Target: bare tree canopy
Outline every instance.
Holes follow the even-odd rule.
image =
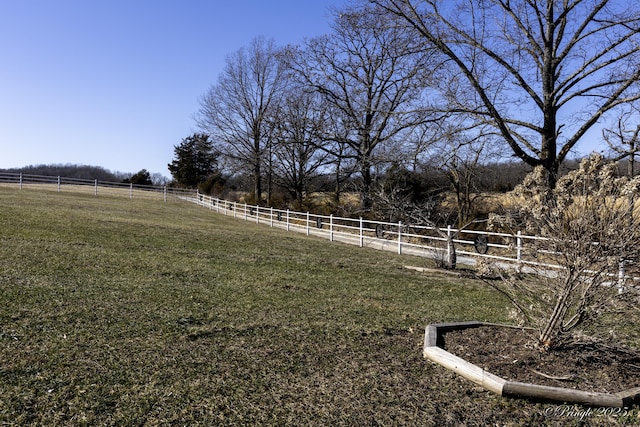
[[[329,155],[318,147],[322,144],[320,138],[326,125],[327,111],[318,94],[306,91],[301,87],[292,85],[275,119],[277,132],[276,143],[273,150],[275,178],[276,182],[286,189],[296,202],[298,206],[302,206],[304,197],[308,193],[310,180],[318,174],[321,168],[327,164]]]
[[[309,40],[301,53],[295,56],[292,66],[303,78],[305,82],[323,96],[335,112],[333,119],[344,131],[325,137],[329,141],[349,147],[341,153],[346,153],[358,162],[363,184],[363,204],[368,207],[368,193],[373,179],[372,168],[381,159],[376,159],[376,155],[402,132],[425,121],[425,110],[416,106],[421,100],[422,90],[432,68],[426,55],[416,55],[420,44],[391,22],[396,18],[388,16],[380,16],[366,9],[346,9],[336,12],[332,34]],[[338,150],[332,150],[332,155],[338,155]]]
[[[216,85],[212,86],[200,101],[201,107],[196,118],[199,126],[211,134],[216,143],[220,145],[220,150],[227,158],[235,161],[242,167],[248,167],[253,177],[255,201],[260,201],[262,191],[261,170],[265,155],[274,137],[274,122],[271,118],[277,109],[286,81],[283,63],[279,59],[278,51],[274,41],[258,37],[252,41],[248,48],[242,48],[235,53],[227,57],[226,66],[220,76]]]
[[[618,0],[369,0],[382,12],[401,19],[409,32],[431,43],[449,60],[449,70],[454,70],[447,80],[447,100],[454,103],[453,111],[471,116],[496,128],[516,156],[531,166],[543,166],[547,173],[548,186],[554,187],[559,166],[580,140],[607,114],[639,98],[638,82],[640,72],[640,3]]]
[[[620,115],[614,128],[606,128],[602,130],[604,140],[609,146],[612,156],[612,161],[619,161],[627,157],[627,175],[632,178],[635,174],[635,159],[638,153],[640,134],[640,112],[636,106],[632,106],[629,110]]]

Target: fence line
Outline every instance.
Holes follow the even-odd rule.
[[[538,259],[538,255],[554,254],[549,252],[529,250],[527,243],[536,240],[548,240],[542,237],[525,235],[520,232],[514,234],[446,227],[437,227],[379,221],[360,218],[349,218],[278,209],[225,200],[203,195],[196,191],[165,186],[149,186],[93,180],[15,173],[0,173],[0,185],[17,185],[21,189],[53,189],[57,191],[89,192],[95,196],[104,194],[132,199],[178,200],[191,202],[223,214],[291,231],[295,231],[328,239],[376,249],[393,251],[399,254],[415,255],[443,260],[448,259],[450,247],[447,243],[450,239],[456,246],[457,263],[475,265],[478,258],[488,259],[498,263],[501,267],[514,268],[526,272],[538,272],[541,268],[553,272],[562,267]],[[628,277],[621,269],[619,280],[623,281]]]
[[[0,173],[0,185],[16,185],[21,189],[54,189],[58,192],[68,191],[89,193],[95,195],[107,195],[125,197],[132,199],[150,199],[167,201],[172,200],[182,200],[186,197],[197,195],[197,191],[163,186],[150,186],[127,183],[85,179],[70,178],[55,176],[36,175],[19,173]]]
[[[533,251],[528,251],[526,243],[535,240],[546,240],[545,238],[525,235],[520,232],[514,234],[462,229],[447,227],[436,227],[371,220],[362,218],[349,218],[280,209],[230,201],[209,196],[198,193],[195,197],[185,197],[186,200],[221,214],[290,231],[295,231],[335,241],[355,244],[359,246],[392,251],[403,254],[443,259],[449,255],[447,242],[450,238],[456,245],[457,263],[474,265],[477,258],[484,258],[514,266],[522,270],[530,270],[534,267],[558,270],[560,266],[543,262],[537,259]]]
[[[432,258],[443,261],[449,258],[451,248],[446,242],[454,241],[458,264],[476,265],[478,259],[493,260],[500,268],[515,269],[522,272],[554,276],[563,267],[543,260],[548,255],[559,255],[555,252],[542,250],[527,246],[527,242],[550,240],[544,237],[525,235],[519,231],[515,234],[445,227],[438,227],[404,224],[400,221],[395,223],[357,218],[348,218],[278,209],[224,200],[197,193],[195,197],[191,196],[183,198],[188,201],[225,215],[233,215],[233,217],[291,231],[295,231],[327,239],[381,250],[394,251],[398,254],[405,254]],[[620,293],[625,290],[627,279],[637,282],[640,278],[634,274],[630,276],[625,270],[625,265],[623,261],[617,274],[611,274],[611,283],[616,285]]]

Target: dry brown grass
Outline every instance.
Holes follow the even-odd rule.
[[[190,204],[166,203],[77,194],[0,189],[0,422],[4,425],[323,425],[565,425],[567,418],[545,417],[545,405],[499,398],[422,359],[421,354],[424,325],[438,321],[467,320],[506,321],[507,301],[478,282],[445,275],[423,274],[402,267],[406,262],[424,266],[426,261],[327,242],[222,216]],[[592,425],[608,425],[610,419],[594,418]]]

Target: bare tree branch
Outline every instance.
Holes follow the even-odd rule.
[[[640,75],[637,65],[640,61],[640,4],[607,0],[585,0],[540,2],[529,0],[489,0],[478,2],[459,0],[369,0],[383,13],[390,14],[404,21],[408,31],[430,43],[455,65],[455,69],[464,76],[468,85],[466,92],[473,91],[481,102],[480,108],[471,96],[457,98],[457,103],[465,104],[455,110],[490,124],[497,129],[516,156],[532,166],[542,165],[546,170],[549,187],[555,186],[559,166],[590,129],[602,122],[605,116],[615,114],[617,107],[638,100]],[[457,95],[465,94],[464,85],[454,90]]]

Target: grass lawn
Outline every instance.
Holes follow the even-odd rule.
[[[219,215],[187,203],[131,200],[113,197],[0,188],[0,425],[306,425],[523,425],[565,422],[544,417],[545,406],[497,397],[421,358],[424,325],[435,321],[474,320],[505,322],[509,305],[500,295],[480,283],[446,275],[430,275],[403,268],[406,264],[428,266],[430,261],[334,243]]]

